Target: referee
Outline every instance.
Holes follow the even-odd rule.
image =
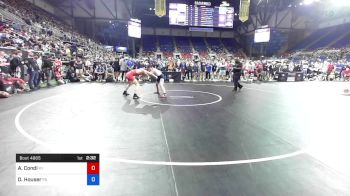
[[[237,92],[237,88],[242,89],[243,87],[239,82],[242,72],[242,63],[240,61],[236,60],[235,63],[235,65],[233,69],[233,77],[234,87],[233,91]]]

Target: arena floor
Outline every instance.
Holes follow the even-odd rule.
[[[191,195],[206,196],[218,195],[261,196],[294,195],[321,196],[350,195],[349,117],[350,107],[350,97],[341,94],[348,83],[332,82],[277,83],[246,84],[241,92],[233,93],[230,83],[186,84],[165,84],[169,91],[167,99],[161,100],[153,93],[155,89],[154,84],[141,85],[142,99],[138,101],[121,96],[124,84],[107,84],[93,83],[71,84],[29,93],[0,100],[0,127],[1,131],[0,144],[0,195],[12,196],[23,195],[157,195],[187,196]],[[15,186],[15,153],[100,153],[101,186],[96,187],[59,185],[35,187]]]

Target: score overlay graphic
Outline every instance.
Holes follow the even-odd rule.
[[[78,185],[96,186],[100,185],[100,158],[99,154],[16,154],[16,185],[46,185],[65,184],[69,185],[71,184]]]

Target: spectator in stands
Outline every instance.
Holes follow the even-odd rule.
[[[114,75],[114,70],[112,66],[113,65],[107,64],[105,81],[108,82],[113,83],[111,82],[115,82]]]
[[[343,61],[337,61],[339,62],[335,63],[335,69],[334,69],[336,74],[336,78],[339,78],[339,80],[343,79],[343,73],[341,73],[345,70],[345,66]]]
[[[217,79],[218,65],[218,61],[217,61],[213,63],[212,64],[212,79]]]
[[[0,91],[0,98],[7,98],[11,96],[8,92],[2,91]]]
[[[173,59],[169,58],[168,65],[167,64],[167,69],[169,72],[173,72],[176,68],[176,67],[175,63]]]
[[[84,72],[83,77],[84,81],[89,82],[90,82],[94,79],[93,74],[93,67],[91,66],[85,66],[88,64],[85,64]]]
[[[349,81],[350,79],[350,68],[349,67],[345,67],[347,68],[343,71],[343,80],[345,81]]]
[[[119,59],[114,59],[114,61],[112,63],[112,67],[114,71],[114,76],[117,82],[119,81],[120,69]]]
[[[37,81],[38,84],[40,84],[43,73],[42,70],[42,63],[43,65],[42,56],[39,54],[38,54],[34,56],[34,58],[36,61],[39,69],[38,74],[39,72],[39,77]]]
[[[204,58],[200,63],[200,81],[204,81],[206,76],[206,63]]]
[[[8,74],[10,72],[9,68],[10,64],[8,60],[5,56],[7,54],[3,51],[0,51],[0,72]]]
[[[268,67],[268,76],[270,80],[274,78],[274,75],[275,71],[274,70],[275,66],[271,63]]]
[[[206,80],[211,80],[212,78],[211,79],[212,68],[213,66],[211,61],[209,59],[206,63],[205,72],[206,70],[206,78],[205,76]]]
[[[53,70],[54,76],[58,84],[63,84],[65,83],[63,79],[62,71],[62,67],[63,65],[60,57],[56,57],[54,63],[54,64]]]
[[[231,78],[231,73],[233,69],[233,65],[232,61],[228,61],[226,64],[226,80],[232,79]]]
[[[329,81],[330,77],[330,76],[334,70],[334,68],[335,68],[333,63],[331,62],[330,62],[327,67],[327,73],[326,80]]]
[[[23,66],[21,58],[22,54],[21,51],[17,51],[17,50],[13,52],[12,56],[12,60],[10,62],[10,73],[13,77],[24,78],[24,64]]]
[[[225,62],[223,62],[219,61],[218,66],[219,78],[220,80],[224,80],[225,74],[226,76],[226,71]]]
[[[105,69],[104,65],[101,64],[103,63],[98,63],[95,70],[95,74],[97,75],[97,80],[98,82],[102,82],[105,74]]]
[[[46,82],[47,86],[51,86],[50,81],[52,78],[52,73],[53,65],[52,58],[49,56],[43,56],[42,73],[43,73],[42,75],[42,79],[43,83],[46,79]]]
[[[70,63],[68,67],[68,69],[66,75],[66,79],[67,79],[71,82],[80,82],[80,81],[77,76],[76,73],[75,67],[74,64]]]
[[[26,60],[27,72],[29,75],[29,79],[28,83],[31,90],[37,89],[39,85],[38,81],[39,75],[39,68],[35,59],[34,56],[33,52],[29,52],[28,54],[28,58]]]
[[[134,59],[131,59],[127,58],[126,60],[127,70],[131,69],[135,69],[135,63]],[[142,68],[141,66],[140,68]]]
[[[186,70],[186,74],[185,74],[187,77],[187,79],[192,81],[193,79],[193,71],[194,63],[193,62],[189,62],[188,60],[188,64],[186,68],[188,68]]]
[[[195,80],[199,81],[198,80],[200,79],[199,70],[200,67],[199,66],[200,63],[197,59],[195,62],[194,60],[193,68],[193,72]]]
[[[84,71],[83,68],[84,70],[84,65],[82,59],[79,57],[78,56],[74,62],[74,65],[76,69],[76,74],[79,79],[81,79],[83,75]]]
[[[0,92],[7,92],[5,93],[1,93],[3,96],[8,95],[6,93],[14,93],[14,87],[13,83],[9,80],[8,79],[10,75],[2,73],[0,73]]]
[[[121,75],[121,81],[124,82],[126,78],[125,77],[126,74],[128,69],[127,65],[127,61],[126,63],[127,59],[125,58],[121,58],[119,62]]]
[[[185,78],[186,69],[187,69],[186,61],[179,61],[179,66],[181,74],[181,79],[184,80]]]
[[[11,82],[14,86],[15,90],[15,93],[20,92],[22,92],[26,90],[26,82],[20,78],[14,77],[8,77],[7,80]]]
[[[65,47],[65,55],[70,58],[72,53],[71,52],[69,44],[66,44]]]
[[[258,80],[262,80],[263,65],[263,64],[260,60],[256,65],[255,71],[256,70],[255,74],[258,79]],[[287,70],[283,72],[289,72]]]
[[[85,68],[87,67],[91,67],[92,65],[91,61],[88,59],[87,58],[84,64]]]

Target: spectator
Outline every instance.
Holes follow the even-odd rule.
[[[213,79],[216,79],[217,78],[218,64],[217,66],[218,62],[214,63],[212,65],[212,74],[213,72],[212,76],[213,74]]]
[[[119,63],[119,59],[117,59],[112,62],[112,66],[114,71],[114,76],[117,82],[119,81],[120,69],[121,68]]]
[[[343,77],[344,81],[349,81],[350,79],[350,68],[349,67],[345,67],[347,68],[343,71]]]
[[[104,77],[105,71],[105,67],[100,63],[98,63],[95,70],[95,74],[97,75],[97,80],[98,82],[102,82]]]
[[[195,61],[193,65],[193,72],[195,80],[199,80],[199,61]]]
[[[120,66],[121,76],[121,81],[124,81],[125,78],[123,77],[125,76],[128,69],[126,60],[128,59],[121,58],[119,62]]]
[[[21,56],[22,56],[20,51],[14,51],[12,57],[13,57],[11,61],[10,62],[10,74],[15,77],[24,78],[24,67],[21,60]]]
[[[225,63],[221,62],[220,62],[218,66],[219,75],[219,79],[222,80],[224,80],[226,74],[226,70]]]
[[[34,57],[35,58],[39,69],[38,74],[39,72],[39,76],[37,82],[39,85],[41,82],[41,78],[42,78],[44,73],[42,71],[42,63],[43,65],[42,56],[39,54]]]
[[[188,62],[188,65],[186,70],[186,74],[185,74],[187,77],[187,79],[192,81],[193,79],[193,65],[194,67],[193,62]]]
[[[60,57],[56,57],[54,63],[54,64],[53,70],[54,76],[58,84],[60,84],[60,85],[65,83],[63,79],[62,71],[62,67],[63,65]]]
[[[8,92],[2,91],[0,91],[0,98],[7,98],[11,96]]]
[[[207,61],[205,71],[206,69],[206,80],[211,80],[212,67],[213,67],[211,62],[209,61]]]
[[[231,75],[230,75],[233,69],[233,65],[231,61],[229,61],[228,63],[227,61],[226,68],[226,78],[227,80],[231,79]]]
[[[28,81],[30,89],[33,90],[39,87],[39,66],[38,66],[36,61],[32,52],[29,52],[28,54],[28,58],[26,59],[27,71],[29,75],[29,81]]]
[[[84,70],[84,65],[82,59],[79,57],[77,57],[75,63],[76,73],[78,78],[81,79],[83,75],[84,71],[83,68]]]
[[[71,82],[80,82],[80,81],[76,75],[76,71],[74,65],[70,64],[67,71],[66,78]]]
[[[334,66],[332,62],[330,62],[327,67],[327,73],[326,80],[329,81],[330,77],[330,76],[334,70]]]
[[[204,58],[200,63],[200,80],[203,81],[205,80],[206,74],[206,63]]]
[[[114,75],[114,71],[113,67],[109,64],[107,64],[106,72],[106,76],[105,78],[106,82],[115,82]]]
[[[170,59],[169,59],[168,63],[167,70],[170,72],[174,71],[176,67],[174,60]]]
[[[53,63],[51,57],[47,56],[43,56],[43,60],[42,71],[43,75],[42,73],[42,81],[43,81],[47,80],[46,81],[47,86],[51,86],[50,81],[52,79],[52,75]]]
[[[135,69],[135,63],[132,59],[128,59],[126,60],[127,68],[128,69]]]
[[[93,80],[92,69],[93,69],[92,66],[85,66],[84,71],[83,77],[84,81],[89,82],[91,82]]]
[[[184,61],[180,62],[182,61],[179,61],[179,64],[178,68],[179,68],[181,72],[181,77],[183,81],[185,79],[185,75],[187,67],[186,62]]]
[[[10,64],[8,61],[8,59],[4,56],[6,55],[4,51],[0,51],[0,72],[4,73],[9,74],[10,72],[9,68]]]
[[[22,92],[26,90],[26,82],[23,80],[19,78],[13,77],[8,77],[7,80],[13,84],[15,89],[15,92]]]

